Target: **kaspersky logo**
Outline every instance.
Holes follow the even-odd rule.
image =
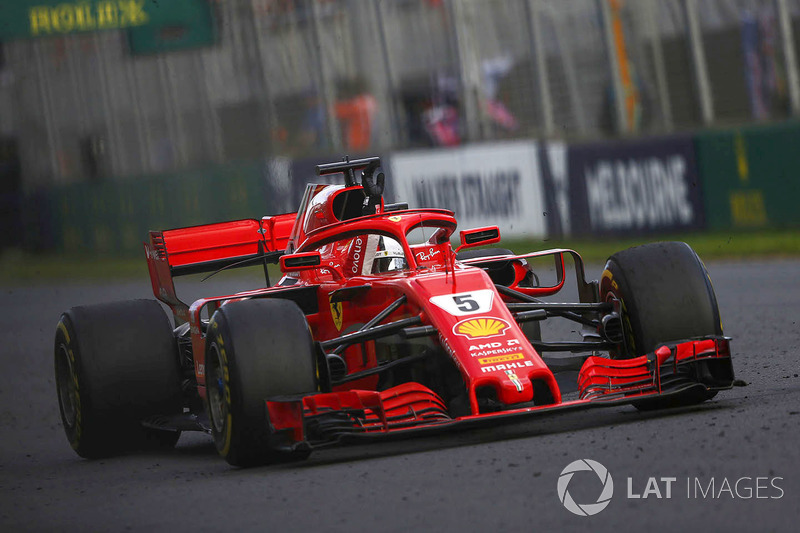
[[[557,488],[559,499],[568,511],[579,516],[591,516],[597,514],[607,507],[613,495],[613,480],[606,467],[596,461],[589,459],[580,459],[569,464],[563,469],[558,479]],[[583,471],[593,472],[599,479],[602,484],[602,489],[595,503],[586,503],[580,504],[574,501],[568,489],[575,473]]]
[[[469,339],[474,339],[491,337],[504,334],[505,330],[510,327],[506,321],[496,318],[471,318],[457,323],[453,328],[454,333],[465,337]]]

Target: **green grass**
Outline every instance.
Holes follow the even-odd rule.
[[[27,282],[65,280],[74,280],[79,281],[90,280],[148,279],[149,275],[146,260],[143,253],[140,257],[118,257],[66,254],[33,254],[14,251],[0,254],[0,283],[15,282]]]
[[[509,240],[500,244],[518,253],[553,248],[571,248],[580,253],[586,262],[602,262],[613,253],[628,247],[659,240],[680,240],[689,243],[698,253],[703,260],[800,256],[800,229],[710,232],[618,239],[599,239],[589,240],[561,239],[515,241]],[[68,254],[33,254],[16,251],[6,251],[0,255],[0,284],[37,282],[136,279],[149,279],[145,256],[116,257]]]
[[[800,229],[775,230],[710,232],[652,236],[620,239],[595,239],[591,240],[561,239],[514,241],[508,241],[503,244],[517,253],[538,249],[553,248],[569,248],[578,251],[586,262],[603,262],[613,253],[629,247],[649,242],[674,240],[686,242],[693,248],[703,260],[756,258],[767,257],[800,257]]]

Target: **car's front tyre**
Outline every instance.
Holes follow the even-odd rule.
[[[723,332],[717,301],[709,276],[701,260],[688,244],[680,242],[658,242],[635,247],[613,254],[607,261],[600,282],[601,299],[609,302],[613,297],[620,301],[625,342],[611,355],[621,360],[645,354],[668,342],[708,336],[720,336]],[[650,409],[699,403],[713,397],[717,392],[697,387],[676,397],[636,402],[639,409]]]
[[[215,312],[209,324],[205,357],[207,409],[217,450],[233,466],[251,466],[292,459],[306,458],[309,451],[297,449],[281,435],[272,435],[269,429],[265,402],[268,397],[312,393],[317,390],[316,363],[313,343],[305,316],[294,302],[277,299],[255,299],[226,304]]]

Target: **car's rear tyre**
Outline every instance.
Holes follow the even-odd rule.
[[[181,384],[178,356],[170,322],[158,302],[150,300],[134,300],[87,306],[72,307],[60,317],[55,336],[55,364],[56,386],[63,427],[70,444],[79,455],[86,458],[105,457],[130,448],[174,445],[180,433],[143,428],[139,422],[148,416],[181,412]]]
[[[515,255],[511,250],[503,248],[479,248],[477,249],[470,249],[462,251],[457,254],[457,259],[460,260],[497,256],[508,255]]]
[[[660,242],[630,248],[612,255],[605,265],[600,284],[601,299],[608,301],[614,298],[620,299],[625,343],[612,353],[612,357],[627,359],[651,352],[664,343],[696,337],[722,335],[722,326],[716,298],[710,279],[702,262],[688,244],[680,242]],[[699,403],[713,397],[717,393],[696,387],[679,396],[638,402],[633,405],[643,410]]]
[[[478,266],[485,270],[495,284],[505,285],[507,286],[513,283],[515,278],[515,270],[511,260],[507,260],[489,261]],[[513,251],[503,248],[483,248],[481,249],[470,249],[458,253],[456,257],[459,260],[465,260],[479,258],[508,255],[514,255]]]
[[[254,299],[224,305],[214,313],[209,325],[205,359],[207,409],[217,450],[233,466],[252,466],[287,460],[307,458],[309,450],[295,448],[286,435],[272,434],[269,429],[265,401],[268,397],[311,393],[317,391],[316,362],[313,341],[304,314],[294,302],[278,299]]]

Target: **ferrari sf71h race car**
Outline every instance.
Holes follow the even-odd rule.
[[[453,212],[443,209],[409,209],[407,204],[385,204],[379,158],[346,160],[317,166],[318,175],[343,174],[344,185],[308,185],[297,213],[151,232],[145,248],[154,295],[174,313],[174,328],[158,301],[142,300],[74,307],[62,314],[55,336],[55,370],[62,422],[73,449],[82,457],[108,456],[134,442],[173,447],[182,430],[210,432],[220,453],[231,465],[246,466],[307,457],[313,449],[346,442],[439,431],[559,411],[630,403],[643,410],[703,402],[734,383],[728,338],[723,335],[715,294],[703,263],[688,245],[674,241],[648,244],[613,254],[598,281],[586,281],[581,256],[569,249],[554,249],[519,255],[497,248],[477,248],[501,240],[497,226],[460,231],[460,245],[454,250],[450,243],[457,225]],[[189,306],[177,297],[173,277],[253,264],[264,267],[266,287],[230,295],[201,298]],[[542,340],[540,323],[553,320],[569,321],[582,327],[582,337],[558,342]],[[567,263],[574,264],[578,303],[553,301],[565,286]],[[273,286],[266,264],[279,263],[282,276]]]

